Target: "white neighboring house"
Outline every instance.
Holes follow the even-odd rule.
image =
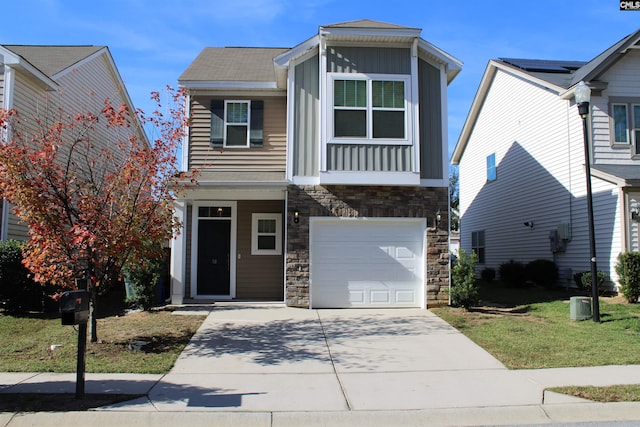
[[[538,259],[554,260],[560,269],[563,285],[571,285],[573,273],[590,270],[590,261],[587,214],[583,125],[573,98],[575,87],[582,80],[591,88],[591,112],[588,121],[596,243],[597,269],[605,272],[615,284],[615,266],[619,252],[639,250],[640,168],[640,29],[620,41],[589,62],[501,59],[489,61],[452,157],[452,163],[459,166],[461,249],[477,251],[480,259],[478,269],[495,268],[512,259],[525,263]]]

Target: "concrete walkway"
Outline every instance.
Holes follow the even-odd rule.
[[[75,424],[81,422],[96,425],[132,424],[161,426],[187,423],[191,425],[249,425],[253,426],[338,425],[388,426],[449,425],[507,425],[609,420],[640,420],[640,403],[607,404],[595,403],[543,391],[548,387],[564,385],[640,384],[640,366],[630,366],[529,370],[508,370],[492,356],[427,310],[309,310],[288,308],[280,304],[259,304],[217,303],[169,373],[164,375],[87,374],[86,393],[141,393],[148,397],[89,412],[32,414],[0,414],[0,426]],[[0,399],[2,392],[74,392],[75,374],[0,374]]]

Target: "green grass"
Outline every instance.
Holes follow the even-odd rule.
[[[566,394],[594,401],[603,402],[636,402],[640,401],[640,385],[616,385],[612,386],[601,387],[587,386],[562,387],[552,388],[549,390],[559,393]]]
[[[131,313],[125,316],[112,316],[98,320],[98,343],[87,343],[86,372],[113,373],[164,373],[171,369],[176,359],[204,319],[204,316],[185,316],[173,315],[167,311]],[[77,330],[72,326],[62,326],[59,316],[34,314],[29,316],[20,316],[0,315],[0,372],[75,372],[77,357]],[[134,339],[150,342],[139,351],[131,350],[129,345]],[[51,346],[59,346],[52,351]]]
[[[578,291],[549,290],[538,288],[518,289],[504,288],[498,282],[480,285],[481,306],[468,311],[459,308],[443,307],[431,310],[486,350],[511,369],[527,369],[640,364],[640,304],[629,304],[621,297],[603,297],[599,298],[601,322],[570,320],[570,297],[576,295]],[[566,387],[551,389],[555,391],[601,402],[628,401],[640,401],[640,384],[608,387]]]
[[[569,298],[571,294],[566,292],[529,289],[518,290],[502,288],[495,285],[481,287],[481,295],[485,308],[468,312],[461,309],[445,307],[432,310],[437,314],[496,357],[509,368],[520,369],[613,365],[640,364],[640,306],[623,303],[620,298],[600,298],[601,323],[586,321],[572,321],[569,317]]]

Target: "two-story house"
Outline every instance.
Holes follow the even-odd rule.
[[[584,139],[582,124],[574,98],[574,90],[581,80],[591,88],[591,106],[587,133],[592,180],[597,266],[616,282],[615,265],[619,252],[639,250],[640,172],[640,30],[621,40],[589,62],[503,59],[489,61],[452,158],[452,163],[459,165],[460,186],[461,248],[479,254],[479,268],[497,268],[511,259],[525,263],[537,259],[551,259],[559,266],[564,286],[570,285],[572,274],[590,269]]]
[[[420,307],[448,302],[448,217],[447,86],[461,69],[461,62],[421,38],[422,30],[367,20],[321,26],[316,35],[292,48],[205,48],[179,78],[179,85],[188,90],[188,108],[192,123],[183,155],[183,170],[199,169],[198,185],[176,204],[176,212],[185,229],[172,243],[172,302],[196,299],[273,299],[298,307]]]
[[[52,114],[60,108],[70,115],[92,111],[101,111],[107,98],[115,105],[126,104],[131,111],[135,111],[125,86],[108,48],[104,46],[50,46],[28,45],[0,45],[0,107],[6,109],[16,109],[20,115],[28,119],[38,118],[43,119],[45,114]],[[27,226],[16,218],[5,199],[1,207],[0,239],[5,240],[11,239],[24,240],[28,238]],[[141,127],[130,129],[144,141],[148,141]],[[108,147],[112,143],[105,134],[96,144]],[[11,138],[10,134],[2,136]],[[97,135],[104,135],[98,131]]]

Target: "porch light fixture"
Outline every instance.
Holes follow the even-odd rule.
[[[523,225],[530,228],[531,229],[533,229],[534,225],[534,222],[532,221],[527,221],[523,223]]]
[[[435,227],[438,228],[440,224],[442,217],[440,209],[438,209],[435,214]]]
[[[631,216],[631,220],[635,221],[639,221],[640,219],[640,211],[637,206],[630,209]]]
[[[591,90],[582,80],[576,87],[574,91],[574,98],[577,105],[579,114],[582,119],[583,127],[585,166],[587,193],[588,224],[590,251],[590,261],[592,296],[592,307],[593,311],[592,318],[593,322],[600,322],[598,282],[596,259],[595,237],[593,207],[590,164],[587,118],[589,114]]]
[[[298,210],[296,208],[293,213],[293,222],[296,224],[300,223],[299,222],[299,216],[300,214]]]

